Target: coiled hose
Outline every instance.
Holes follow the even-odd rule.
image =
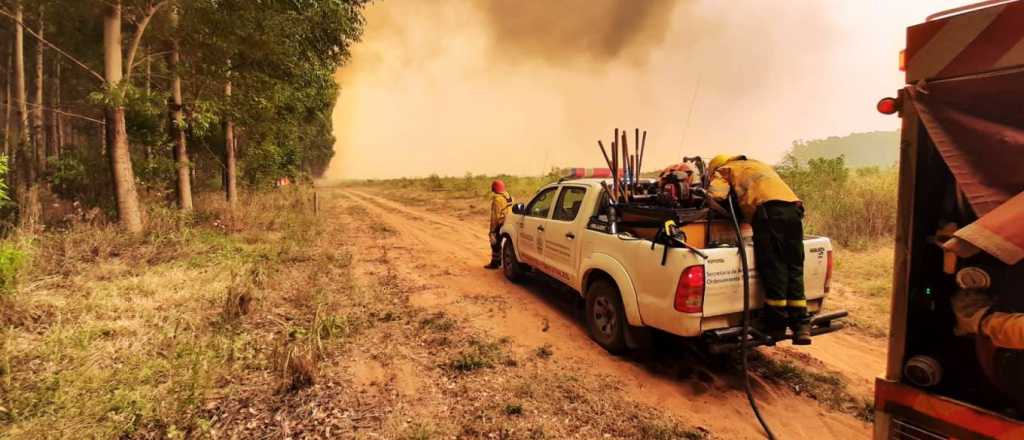
[[[741,231],[735,209],[732,194],[727,199],[734,228],[741,261],[743,288],[744,292],[741,340],[741,350],[742,366],[744,377],[744,390],[750,406],[758,421],[764,430],[768,439],[775,440],[776,438],[761,413],[751,391],[750,376],[748,369],[748,345],[747,340],[750,329],[750,302],[749,270],[745,243],[743,243]]]

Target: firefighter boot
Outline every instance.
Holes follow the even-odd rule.
[[[498,261],[493,260],[483,267],[489,269],[496,269],[500,268],[500,262]]]
[[[812,343],[811,332],[811,326],[808,321],[804,321],[792,327],[794,335],[792,341],[793,345],[809,345]]]
[[[770,337],[773,343],[784,339],[786,335],[787,314],[785,308],[770,305],[765,308],[764,316],[765,334]]]

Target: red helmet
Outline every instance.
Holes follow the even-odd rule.
[[[498,179],[500,180],[494,180],[492,183],[491,188],[492,192],[497,193],[501,193],[505,192],[506,188],[505,189],[505,184],[502,180]]]

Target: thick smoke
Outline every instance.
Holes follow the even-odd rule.
[[[659,167],[693,154],[743,153],[770,161],[778,160],[795,140],[898,127],[898,119],[879,115],[873,109],[878,98],[893,94],[902,82],[895,62],[907,27],[940,7],[929,0],[841,2],[794,0],[785,2],[696,0],[575,0],[541,1],[485,0],[381,0],[370,4],[365,40],[354,48],[352,61],[337,74],[341,90],[334,116],[337,154],[328,172],[328,178],[394,177],[477,173],[540,174],[555,166],[603,166],[595,140],[610,137],[612,129],[639,127],[649,130],[646,164]]]
[[[673,11],[681,2],[674,0],[647,0],[641,1],[595,0],[525,1],[499,0],[471,2],[482,12],[495,43],[494,55],[527,61],[541,60],[553,64],[582,59],[599,63],[613,60],[632,50],[643,52],[661,44],[671,24]]]

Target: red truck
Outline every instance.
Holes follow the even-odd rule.
[[[895,98],[886,98],[878,103],[878,111],[902,117],[900,152],[899,207],[895,248],[895,265],[886,373],[876,381],[874,439],[1024,439],[1024,350],[999,344],[1006,330],[983,329],[977,323],[994,315],[1024,318],[1024,161],[1024,0],[982,2],[933,15],[926,21],[908,28],[906,47],[899,60],[906,73],[906,85]],[[973,322],[962,313],[964,296],[989,301]]]

